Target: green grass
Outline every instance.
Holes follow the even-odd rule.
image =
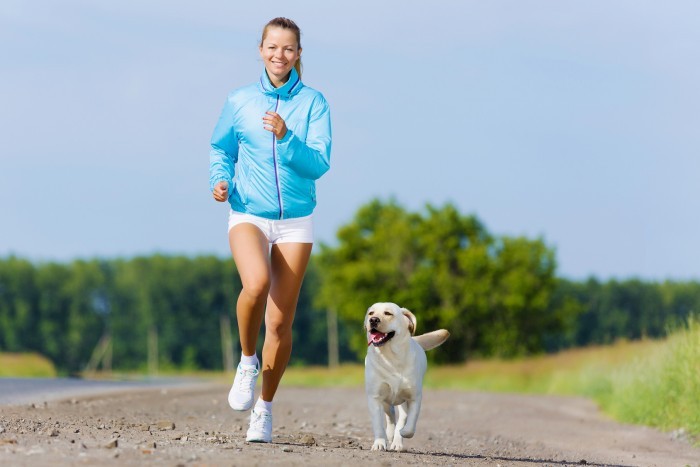
[[[633,423],[655,426],[665,430],[683,428],[693,436],[700,436],[700,322],[692,319],[686,327],[671,335],[664,345],[652,354],[637,358],[611,375],[610,390],[597,399],[605,411],[612,414],[615,418]]]
[[[38,354],[32,353],[0,353],[0,377],[54,377],[58,374],[52,362],[46,358]]]

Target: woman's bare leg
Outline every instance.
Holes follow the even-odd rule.
[[[259,228],[250,223],[243,223],[235,226],[229,231],[229,242],[232,253],[242,284],[242,289],[238,298],[236,312],[242,353],[248,356],[255,355],[257,341],[265,310],[265,306],[270,288],[269,244],[267,239]]]
[[[263,369],[262,373],[263,377],[261,399],[271,403],[275,394],[290,357],[292,346],[292,325],[302,282],[309,260],[312,248],[312,243],[284,243],[273,245],[271,253],[271,284],[265,317],[266,331],[262,355]]]

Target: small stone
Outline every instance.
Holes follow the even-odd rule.
[[[144,424],[140,426],[141,431],[150,431],[150,425],[146,424]]]
[[[60,434],[59,430],[55,429],[52,429],[49,434],[50,437],[56,437]]]
[[[586,465],[587,463],[588,462],[584,459],[581,459],[579,462],[579,464]]]
[[[284,452],[293,452],[293,449],[291,447],[287,446],[286,446],[281,449],[283,453]]]
[[[80,429],[76,429],[75,428],[74,433],[80,433]]]
[[[118,447],[118,439],[113,439],[109,441],[104,447],[108,449],[113,449]]]
[[[33,446],[31,449],[24,453],[28,456],[33,455],[42,454],[45,452],[44,449],[39,446]]]
[[[17,440],[13,439],[0,439],[0,445],[13,444],[17,444]]]
[[[156,425],[157,427],[160,431],[173,430],[175,429],[175,425],[172,421],[164,420],[160,420],[162,421],[158,421]]]
[[[152,450],[148,449],[143,449],[140,451],[144,454],[152,454]]]
[[[2,425],[0,425],[0,433],[4,433],[6,430],[4,426]]]
[[[307,435],[303,435],[300,439],[300,443],[308,446],[315,445],[316,441],[314,437],[310,435],[306,434]]]

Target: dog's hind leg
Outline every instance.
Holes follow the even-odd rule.
[[[403,451],[403,439],[401,433],[401,431],[405,425],[407,417],[406,403],[398,405],[398,419],[394,431],[390,449],[396,451]]]
[[[386,417],[386,433],[387,443],[391,443],[393,439],[395,431],[396,423],[395,411],[394,406],[385,402],[383,406]]]
[[[405,424],[400,429],[400,435],[406,438],[411,438],[415,433],[416,425],[421,406],[422,394],[418,394],[414,400],[407,402],[407,412]],[[401,420],[401,415],[399,417]]]

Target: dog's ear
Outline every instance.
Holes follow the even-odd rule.
[[[402,313],[406,316],[409,322],[408,327],[410,334],[414,336],[416,328],[417,321],[415,315],[409,310],[405,308],[401,308]]]

